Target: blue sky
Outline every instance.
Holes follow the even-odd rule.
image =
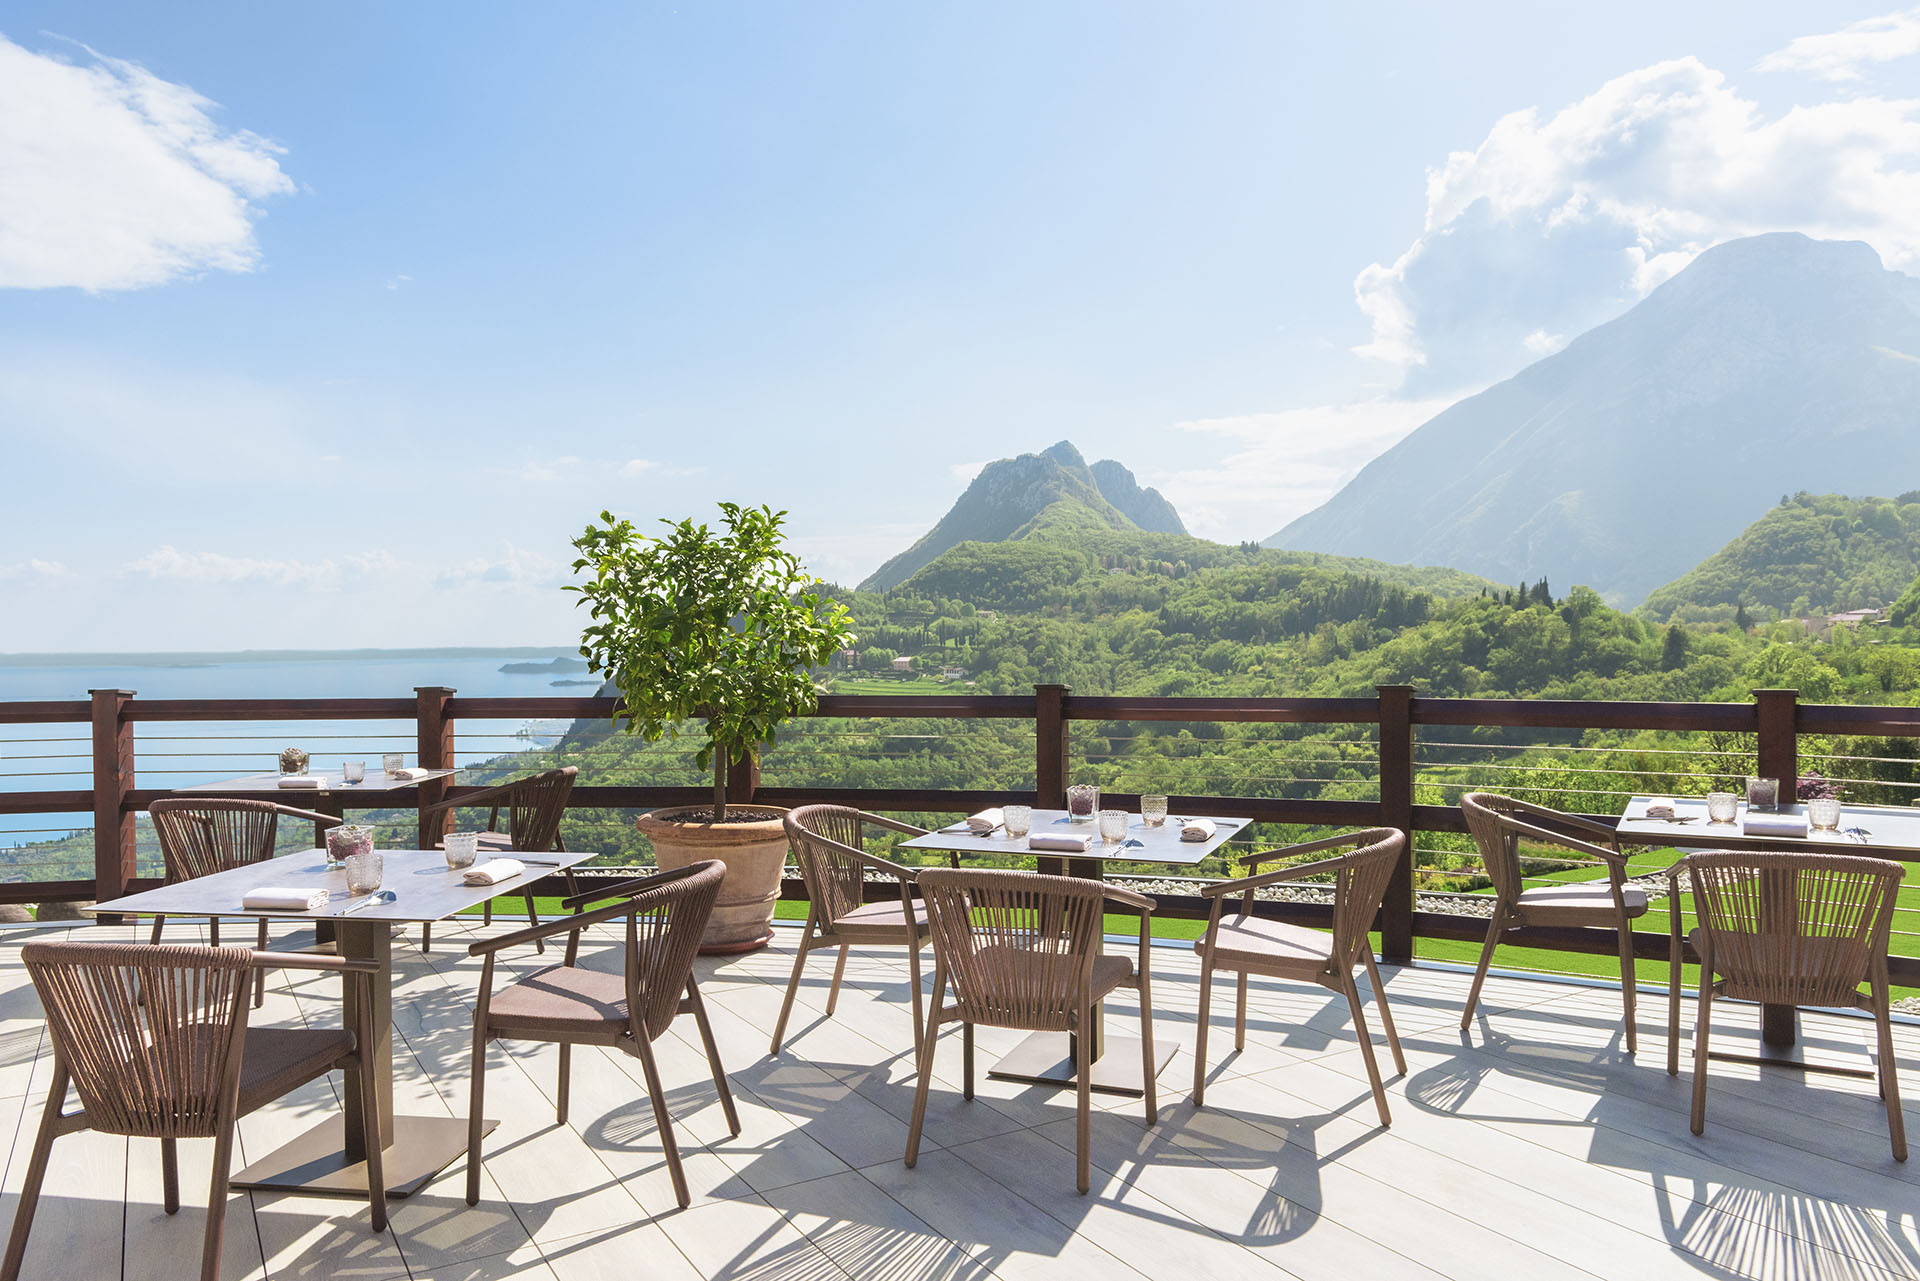
[[[1267,536],[1448,400],[1508,374],[1626,306],[1716,240],[1783,227],[1870,240],[1892,266],[1920,271],[1920,13],[1871,4],[896,5],[312,6],[11,4],[0,12],[0,407],[9,481],[0,515],[0,651],[564,642],[579,630],[563,582],[570,536],[604,506],[639,518],[707,513],[720,497],[790,509],[794,540],[817,572],[855,581],[937,519],[981,462],[1069,438],[1168,492],[1197,533],[1228,540]]]

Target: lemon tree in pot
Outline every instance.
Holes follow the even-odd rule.
[[[783,537],[784,512],[721,502],[724,531],[688,520],[662,520],[667,532],[652,536],[605,512],[574,541],[576,583],[568,586],[592,612],[580,649],[593,671],[610,677],[621,696],[614,725],[651,741],[675,738],[697,722],[705,734],[696,762],[713,776],[712,804],[654,810],[637,820],[663,868],[718,857],[728,869],[702,950],[743,951],[766,945],[787,849],[781,809],[729,803],[729,781],[752,773],[759,748],[772,743],[779,725],[816,707],[820,689],[811,673],[854,640],[844,606],[824,604]]]

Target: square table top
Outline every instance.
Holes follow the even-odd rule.
[[[1074,823],[1064,810],[1034,809],[1032,832],[1089,833],[1094,839],[1089,851],[1080,852],[1030,848],[1027,838],[1008,839],[1003,828],[984,836],[975,836],[961,823],[901,842],[899,847],[919,850],[982,854],[1050,857],[1117,862],[1143,862],[1195,866],[1248,825],[1244,819],[1214,818],[1216,834],[1208,841],[1183,841],[1180,837],[1180,818],[1170,816],[1161,828],[1146,827],[1138,814],[1131,815],[1127,843],[1108,845],[1099,840],[1097,821]]]
[[[228,797],[267,795],[286,797],[335,793],[388,792],[417,786],[424,782],[451,777],[457,770],[450,768],[432,770],[422,777],[405,779],[388,775],[383,770],[369,769],[361,783],[347,784],[341,771],[308,770],[308,775],[325,780],[321,787],[280,787],[278,771],[244,776],[226,780],[188,785],[172,789],[173,794],[195,794]]]
[[[339,917],[345,908],[363,902],[366,896],[349,896],[343,868],[326,867],[326,852],[318,848],[289,853],[215,874],[130,895],[87,908],[89,912],[146,915],[210,916],[321,920]],[[595,857],[596,852],[552,852],[530,857],[525,873],[493,886],[467,886],[461,880],[465,870],[450,869],[441,850],[379,850],[385,865],[381,888],[397,892],[392,903],[376,903],[352,912],[352,920],[420,923],[442,919],[506,893],[519,893],[541,876]],[[327,888],[331,894],[330,902],[318,912],[246,909],[241,905],[246,892],[263,887],[298,889]],[[476,867],[490,860],[483,853]]]
[[[1630,799],[1616,830],[1623,843],[1737,850],[1782,850],[1864,854],[1872,856],[1912,857],[1920,854],[1920,808],[1844,804],[1838,832],[1810,832],[1807,837],[1744,834],[1741,823],[1747,808],[1743,799],[1733,824],[1712,824],[1708,819],[1705,797],[1651,797],[1638,794]],[[1669,800],[1675,805],[1675,821],[1645,817],[1647,807],[1654,799]],[[1780,805],[1778,814],[1806,817],[1805,805]]]

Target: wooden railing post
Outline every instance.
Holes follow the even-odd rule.
[[[1070,761],[1069,737],[1064,712],[1064,698],[1070,687],[1060,684],[1035,685],[1036,710],[1035,715],[1036,749],[1036,806],[1040,808],[1065,808]]]
[[[759,754],[757,750],[751,753],[747,761],[743,763],[731,763],[727,772],[726,792],[728,805],[746,805],[752,803],[761,778]]]
[[[1760,689],[1753,691],[1757,706],[1758,730],[1757,773],[1759,777],[1779,779],[1779,803],[1790,804],[1797,802],[1798,757],[1797,746],[1797,689]]]
[[[123,897],[137,869],[136,819],[128,803],[135,784],[135,757],[133,727],[125,715],[126,706],[134,696],[134,690],[91,689],[92,787],[94,818],[95,902]]]
[[[420,767],[430,769],[452,768],[455,761],[455,728],[453,719],[448,714],[448,703],[456,690],[449,687],[416,687],[417,713],[417,760]],[[425,807],[443,800],[448,790],[448,780],[438,779],[422,783],[418,790],[418,803],[421,808],[418,818],[419,848],[434,849],[452,825],[454,817],[452,810],[437,811],[430,816],[424,812]]]
[[[1414,797],[1412,687],[1407,685],[1384,685],[1376,687],[1379,700],[1378,771],[1382,825],[1402,832],[1406,839],[1405,849],[1386,891],[1380,914],[1382,958],[1392,963],[1408,963],[1413,957],[1414,863],[1413,803]]]

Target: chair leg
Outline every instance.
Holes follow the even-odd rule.
[[[921,982],[920,952],[922,944],[916,935],[908,944],[914,1047],[917,1053],[923,1034],[924,1024],[924,1012]]]
[[[1897,1161],[1906,1162],[1908,1153],[1897,1078],[1897,1067],[1891,1031],[1888,994],[1883,983],[1875,983],[1875,1015],[1878,1033],[1879,1085],[1886,1106],[1893,1156]]]
[[[807,957],[812,945],[815,921],[810,907],[808,919],[804,928],[783,1002],[772,1034],[770,1053],[776,1055],[780,1054],[783,1044],[785,1031],[798,991]]]
[[[1622,990],[1626,1048],[1629,1055],[1637,1053],[1637,998],[1636,971],[1630,922],[1624,919],[1620,922],[1618,934],[1622,981]]]
[[[929,1094],[944,987],[944,972],[937,960],[931,1007],[928,1013],[927,1025],[918,1056],[916,1089],[904,1159],[907,1169],[916,1165]]]
[[[534,895],[530,888],[524,892],[524,898],[530,925],[536,927],[541,923],[537,914]],[[544,940],[535,940],[536,952],[544,955],[545,947]]]
[[[963,1098],[970,1101],[974,1097],[975,1085],[974,1023],[963,1021]]]
[[[425,922],[422,927],[421,946],[423,954],[431,954],[432,922]]]
[[[1194,1083],[1191,1099],[1196,1108],[1203,1106],[1206,1081],[1207,1059],[1207,1041],[1210,1019],[1210,999],[1214,968],[1210,959],[1203,963],[1199,987],[1197,1028],[1194,1049]]]
[[[60,1131],[60,1120],[67,1092],[68,1078],[64,1068],[56,1067],[23,1184],[4,1260],[0,1265],[0,1281],[18,1281],[28,1239],[49,1160],[52,1142]]]
[[[1693,1049],[1694,1056],[1690,1132],[1697,1136],[1703,1133],[1706,1102],[1709,1036],[1713,986],[1707,978],[1703,968],[1702,980],[1699,986],[1698,1010]]]
[[[556,1123],[562,1125],[567,1123],[569,1106],[570,1086],[571,1044],[560,1043],[558,1056],[559,1062],[556,1101]]]
[[[729,1128],[730,1134],[737,1137],[741,1128],[728,1078],[721,1061],[697,983],[690,974],[687,993],[704,1049]]]
[[[830,1018],[834,1015],[850,950],[850,943],[841,943],[824,1013]]]
[[[1357,989],[1350,972],[1342,973],[1343,984],[1374,1098],[1381,1125],[1388,1128],[1392,1123],[1383,1080],[1378,1067],[1369,1029],[1364,1017]]]
[[[209,920],[209,946],[220,947],[220,919],[212,916]]]
[[[230,1113],[216,1132],[211,1172],[202,1261],[202,1281],[218,1281],[223,1243],[224,1222],[229,1191],[231,1148],[233,1140],[234,1121]]]
[[[166,1215],[177,1214],[180,1204],[178,1169],[177,1140],[172,1137],[162,1137],[160,1141],[162,1157],[163,1195],[163,1205]]]
[[[150,944],[156,945],[160,942],[162,930],[167,919],[163,914],[154,917],[150,940]]]
[[[370,1230],[376,1234],[384,1233],[388,1225],[387,1190],[385,1185],[384,1152],[392,1136],[381,1131],[377,1091],[363,1088],[361,1094],[363,1131],[367,1138],[366,1170],[370,1216]],[[371,1043],[370,1036],[363,1044]]]
[[[653,1055],[650,1042],[642,1038],[636,1046],[641,1060],[655,1120],[678,1205],[684,1209],[690,1202],[690,1195],[667,1107],[665,1094]]]
[[[1090,1191],[1090,1129],[1092,1060],[1091,1053],[1092,1038],[1088,1033],[1092,1030],[1094,1014],[1091,1003],[1083,1001],[1079,1014],[1079,1033],[1074,1038],[1076,1050],[1076,1099],[1077,1121],[1076,1156],[1076,1187],[1081,1196]]]
[[[1157,1124],[1158,1116],[1157,1081],[1157,1066],[1153,1039],[1151,987],[1148,975],[1143,972],[1139,980],[1143,1080],[1146,1123],[1150,1126]]]
[[[1235,1050],[1244,1053],[1250,975],[1242,970],[1237,976],[1235,1027]]]
[[[476,1023],[470,1069],[469,1129],[467,1155],[466,1201],[470,1205],[477,1205],[480,1195],[481,1149],[484,1132],[483,1118],[487,1036],[483,1015]]]
[[[1407,1066],[1384,986],[1380,978],[1375,957],[1369,948],[1364,948],[1362,952],[1369,981],[1379,1012],[1398,1074],[1405,1077]]]
[[[1493,915],[1461,1017],[1460,1027],[1462,1031],[1468,1030],[1498,943],[1506,927],[1506,912],[1504,906],[1497,906]]]
[[[266,971],[265,967],[255,969],[254,982],[253,1007],[257,1009],[264,1005]],[[258,922],[257,941],[257,950],[263,951],[267,950],[270,942],[267,920],[263,918]]]
[[[1679,1045],[1681,1012],[1680,1007],[1683,972],[1682,952],[1685,944],[1679,939],[1676,926],[1670,960],[1669,977],[1667,1032],[1667,1071],[1669,1076],[1677,1076],[1679,1069]],[[1681,908],[1677,900],[1670,904],[1669,911],[1677,916]]]

